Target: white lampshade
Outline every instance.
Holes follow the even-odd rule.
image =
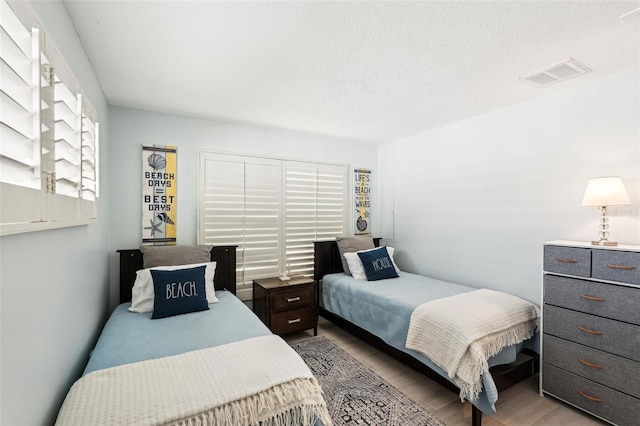
[[[582,202],[582,207],[595,207],[612,206],[631,205],[631,201],[620,177],[601,177],[588,180],[587,185]]]

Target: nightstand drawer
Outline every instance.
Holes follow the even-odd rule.
[[[567,308],[587,313],[640,325],[640,291],[634,288],[557,276],[546,274],[544,278],[544,303]]]
[[[310,307],[308,308],[294,310],[273,314],[271,316],[271,329],[273,333],[280,334],[316,327],[316,307]]]
[[[591,250],[581,248],[553,246],[549,245],[544,247],[544,270],[548,272],[552,272],[585,277],[591,277]]]
[[[306,307],[313,306],[315,303],[314,291],[315,287],[312,283],[308,285],[297,285],[291,288],[276,291],[271,293],[271,299],[272,313],[286,311]]]
[[[594,250],[592,262],[592,277],[605,280],[636,284],[640,284],[640,253],[609,250]]]
[[[564,400],[598,416],[621,426],[637,425],[640,417],[640,399],[638,399],[568,372],[544,363],[543,368],[543,390],[548,393]]]
[[[640,326],[630,324],[544,304],[543,329],[545,334],[549,334],[611,353],[635,360],[640,362]]]
[[[619,390],[640,399],[640,381],[638,377],[640,370],[640,363],[610,354],[582,345],[545,334],[543,338],[543,350],[545,362],[599,383]]]

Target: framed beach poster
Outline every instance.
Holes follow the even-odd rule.
[[[142,146],[142,243],[152,245],[169,245],[176,244],[177,226],[177,150],[175,146],[154,146]]]
[[[354,168],[354,192],[355,210],[356,212],[354,234],[359,235],[371,234],[371,222],[371,170],[360,168]]]

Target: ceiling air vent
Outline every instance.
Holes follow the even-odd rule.
[[[569,58],[561,62],[552,65],[540,70],[527,74],[518,78],[518,80],[524,81],[529,83],[536,87],[541,88],[590,72],[591,70],[572,59]]]

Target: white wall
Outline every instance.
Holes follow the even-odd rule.
[[[108,313],[108,257],[109,191],[105,168],[101,171],[102,187],[98,223],[85,226],[27,233],[0,237],[0,370],[1,382],[0,405],[0,425],[33,425],[52,424],[62,401],[72,383],[81,373],[88,359],[88,355]],[[108,107],[90,64],[61,1],[33,2],[33,8],[52,37],[97,111],[101,125],[101,145],[102,166],[108,165]]]
[[[389,219],[382,227],[383,236],[392,238],[398,249],[398,262],[401,269],[477,287],[486,287],[510,292],[539,303],[541,288],[542,242],[555,239],[588,241],[597,237],[599,213],[597,209],[580,207],[587,178],[612,175],[621,176],[635,206],[611,210],[611,239],[626,244],[640,244],[640,70],[634,68],[621,73],[556,92],[519,104],[381,146],[378,153],[381,187],[381,216]]]
[[[112,219],[111,234],[111,252],[115,259],[115,250],[139,247],[141,240],[141,195],[142,191],[141,164],[141,146],[146,145],[176,145],[178,154],[178,201],[177,244],[195,244],[197,232],[197,152],[200,150],[332,163],[371,168],[375,186],[377,158],[377,147],[356,141],[288,130],[238,124],[117,107],[111,107],[111,143],[110,147],[111,165],[111,188],[118,188],[111,196]],[[112,269],[112,285],[117,288],[117,269]],[[372,229],[376,232],[376,219],[374,210]],[[117,262],[112,262],[113,267],[117,268]]]

